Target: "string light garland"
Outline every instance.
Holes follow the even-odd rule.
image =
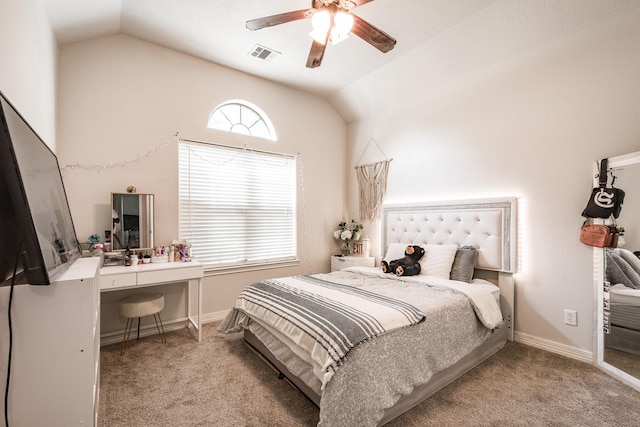
[[[209,142],[180,138],[178,142],[186,143],[185,145],[189,151],[189,153],[203,162],[208,164],[213,167],[221,167],[233,162],[237,158],[245,153],[272,155],[283,157],[280,161],[274,157],[272,160],[268,160],[263,155],[262,162],[270,166],[276,167],[285,166],[290,162],[294,160],[296,156],[292,155],[261,150],[258,150],[250,148],[248,143],[246,143],[241,147],[224,144]],[[193,151],[188,143],[220,147],[235,151],[233,155],[227,159],[219,162],[212,162],[202,157],[194,149]]]
[[[214,143],[181,138],[179,136],[179,132],[177,132],[155,147],[139,154],[134,157],[118,162],[112,162],[100,165],[95,164],[91,165],[83,164],[78,162],[74,164],[68,164],[60,168],[62,174],[67,170],[81,169],[87,171],[94,171],[99,172],[105,170],[117,168],[122,168],[135,163],[143,159],[151,157],[172,143],[191,142],[220,146],[241,150],[239,152],[221,164],[213,164],[201,158],[201,160],[211,164],[211,166],[222,166],[232,161],[244,152],[261,153],[271,153],[269,152],[251,149],[246,142],[242,148],[233,146]],[[281,166],[278,164],[264,160],[264,162],[273,166]]]
[[[61,168],[62,175],[67,170],[81,169],[87,171],[94,171],[98,172],[116,168],[122,168],[140,161],[141,160],[148,158],[156,154],[163,149],[173,143],[180,142],[179,133],[177,132],[155,147],[139,154],[135,158],[130,158],[120,162],[112,162],[101,165],[90,165],[79,163],[65,165],[65,166]]]

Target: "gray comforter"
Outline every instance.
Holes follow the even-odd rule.
[[[383,417],[385,408],[393,406],[401,396],[410,394],[415,387],[427,383],[434,374],[451,366],[482,343],[492,333],[478,319],[468,298],[459,292],[412,281],[388,277],[371,276],[357,272],[343,270],[318,277],[366,289],[413,304],[425,314],[426,320],[420,324],[398,330],[378,337],[355,348],[342,366],[326,385],[321,397],[319,426],[325,427],[346,426],[376,426]],[[294,373],[301,371],[301,360],[286,349],[278,348],[272,343],[266,346]],[[240,322],[246,327],[251,323],[233,309],[218,329],[222,331],[237,330]],[[319,380],[308,374],[300,376],[316,391],[319,387]]]

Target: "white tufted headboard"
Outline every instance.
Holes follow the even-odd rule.
[[[513,340],[513,328],[515,287],[513,276],[517,268],[516,253],[516,198],[501,198],[458,201],[385,205],[383,209],[382,230],[383,240],[382,257],[386,253],[386,249],[390,243],[424,244],[455,244],[459,246],[475,246],[478,250],[475,277],[481,277],[497,283],[500,288],[501,297],[500,302],[503,316],[507,322],[509,340]]]
[[[406,205],[384,205],[383,210],[383,255],[390,243],[425,244],[455,244],[459,246],[475,246],[478,250],[476,268],[504,272],[515,272],[516,265],[515,222],[516,198],[504,198],[502,199],[486,199],[467,201],[437,202]]]

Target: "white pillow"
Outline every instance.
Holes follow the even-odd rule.
[[[399,259],[404,257],[405,249],[411,244],[403,243],[390,243],[387,249],[387,253],[383,259],[388,262],[394,260]]]
[[[421,245],[425,250],[425,255],[420,259],[421,269],[421,275],[429,275],[439,277],[445,279],[449,279],[452,266],[458,247],[457,245],[443,245],[427,244],[425,245]]]

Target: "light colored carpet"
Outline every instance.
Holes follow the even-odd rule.
[[[116,344],[101,349],[101,384],[99,414],[99,427],[200,426],[315,426],[318,421],[318,409],[289,384],[277,378],[277,374],[244,345],[240,334],[222,335],[215,330],[217,323],[203,325],[203,342],[197,343],[190,330],[182,329],[167,334],[168,344],[161,344],[157,335],[135,341],[122,357]],[[508,343],[501,351],[454,383],[449,385],[415,408],[389,423],[389,427],[414,426],[640,426],[640,393],[618,381],[591,365],[516,343]]]
[[[609,348],[605,348],[604,353],[604,361],[621,370],[637,378],[640,378],[640,356],[638,355]]]

